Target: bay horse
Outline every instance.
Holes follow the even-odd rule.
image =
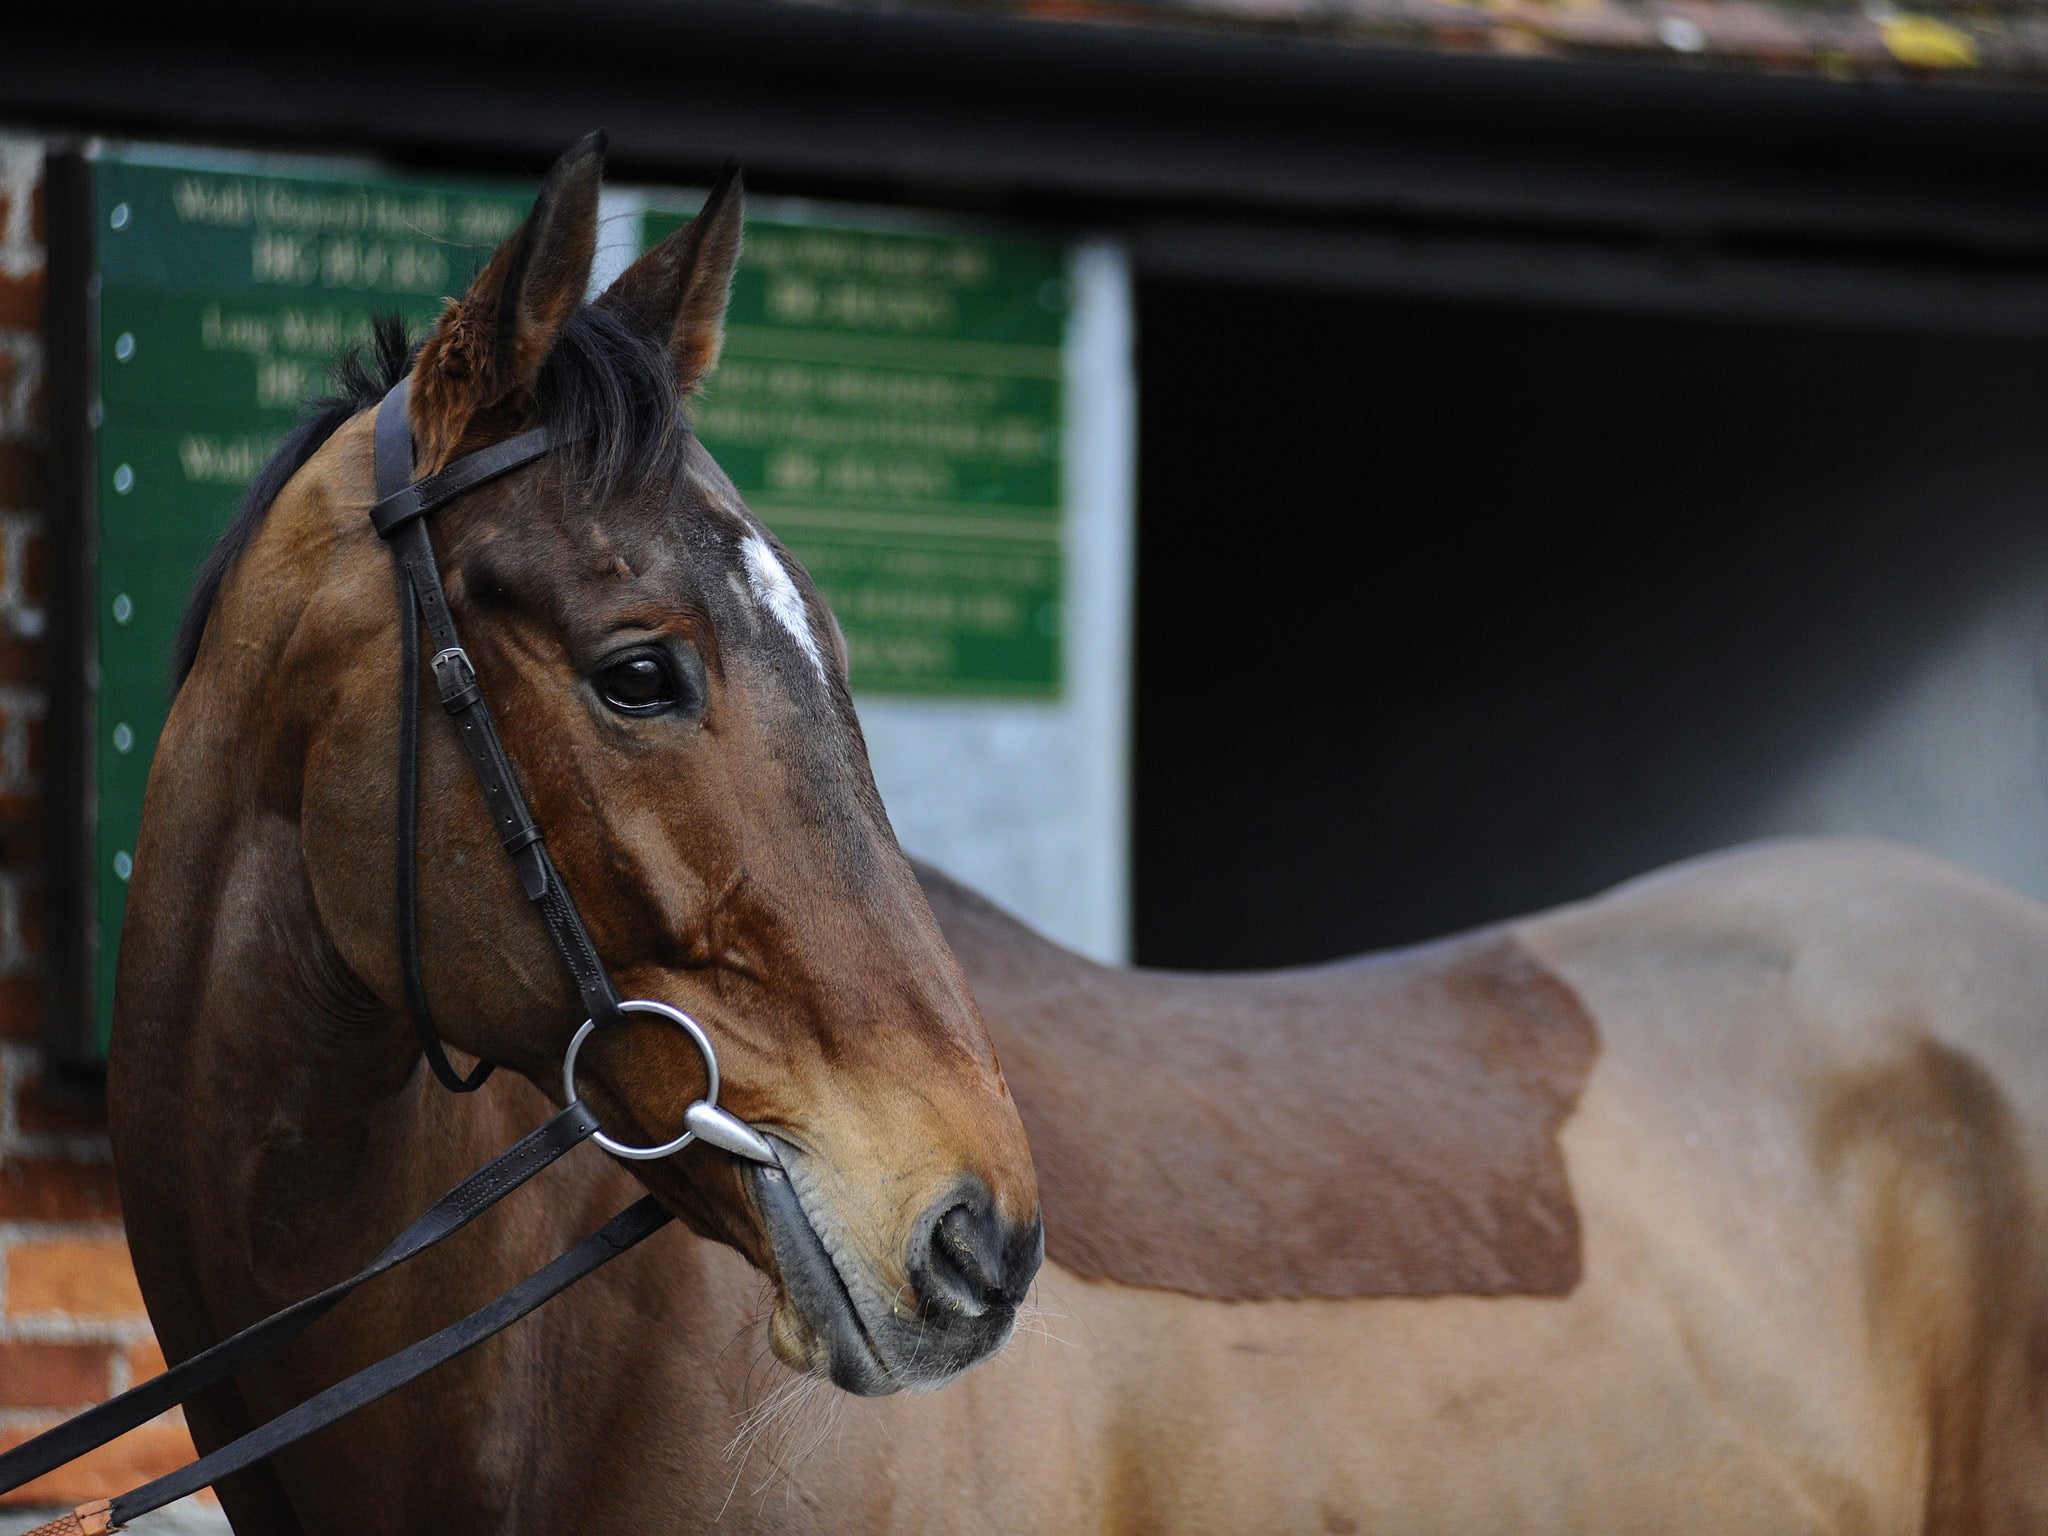
[[[583,1151],[188,1411],[205,1449],[483,1301],[648,1189],[683,1220],[471,1355],[220,1487],[240,1532],[912,1532],[2023,1531],[2048,1527],[2048,1344],[2040,1195],[2048,1138],[2048,910],[1929,858],[1875,845],[1788,842],[1689,864],[1580,905],[1397,954],[1269,974],[1200,977],[1103,967],[1069,954],[898,849],[869,775],[837,630],[815,588],[689,432],[683,402],[713,366],[743,215],[735,182],[588,305],[601,151],[587,142],[556,165],[528,217],[414,352],[392,340],[272,460],[201,580],[182,685],[152,768],[120,959],[109,1098],[125,1214],[150,1314],[173,1360],[356,1268],[418,1210],[561,1103],[559,1060],[580,1016],[443,721],[424,731],[419,899],[426,990],[450,1046],[509,1069],[463,1098],[437,1086],[405,1021],[392,899],[397,626],[389,562],[371,529],[371,405],[402,377],[424,470],[542,422],[580,443],[450,504],[432,529],[453,605],[554,858],[622,987],[690,1010],[719,1042],[726,1106],[777,1140],[794,1202],[715,1147],[630,1167]],[[704,1083],[688,1042],[628,1022],[592,1045],[587,1094],[616,1136],[666,1136]],[[737,1430],[827,1380],[794,1449],[754,1483],[724,1455]],[[1006,1350],[1035,1273],[1043,1312]]]

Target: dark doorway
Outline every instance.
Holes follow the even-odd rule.
[[[1855,763],[1809,784],[1992,611],[2019,602],[2022,634],[1986,672],[2040,718],[2030,602],[2048,613],[2048,358],[2036,343],[1570,312],[1157,282],[1140,285],[1140,524],[1134,818],[1134,950],[1142,963],[1209,968],[1300,962],[1420,939],[1581,897],[1675,859],[1764,833],[1859,830],[1930,843],[1983,840],[1992,865],[2019,836],[2048,871],[2048,743],[1970,740],[1970,720],[2007,713],[1995,692],[1958,727],[1923,702],[1927,783],[1861,794]],[[1945,751],[1965,784],[1991,751],[2014,759],[1980,816],[1942,778]],[[2033,853],[2023,849],[2004,876],[2027,884]]]

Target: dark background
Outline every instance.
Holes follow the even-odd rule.
[[[2040,343],[1401,300],[1156,281],[1140,287],[1141,475],[1135,790],[1135,954],[1147,963],[1197,967],[1287,963],[1422,939],[1585,895],[1669,861],[1768,831],[1776,791],[1997,594],[2048,569],[2048,351]]]

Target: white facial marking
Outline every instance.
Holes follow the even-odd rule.
[[[825,680],[825,669],[816,639],[811,629],[803,600],[793,581],[771,547],[755,533],[744,540],[741,548],[753,597],[796,641],[811,663],[821,682]]]

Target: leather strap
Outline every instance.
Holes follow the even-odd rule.
[[[481,1060],[466,1079],[455,1071],[432,1023],[420,961],[417,908],[419,617],[414,589],[401,562],[395,572],[400,631],[399,718],[396,805],[395,913],[401,965],[401,982],[407,1014],[427,1065],[444,1087],[455,1093],[475,1092],[495,1070],[495,1063]],[[408,384],[388,394],[375,420],[374,469],[379,500],[370,511],[375,524],[380,510],[395,509],[387,524],[378,523],[379,531],[416,519],[424,505],[417,486],[412,485],[415,448],[402,405]],[[399,408],[390,408],[393,395],[399,398]]]
[[[412,588],[402,568],[396,572],[397,600],[400,615],[399,758],[396,792],[396,878],[395,909],[405,1008],[426,1062],[444,1087],[457,1094],[476,1090],[490,1075],[496,1064],[481,1060],[466,1079],[455,1071],[433,1025],[421,968],[417,908],[419,616]]]
[[[552,861],[524,798],[450,611],[425,517],[451,499],[536,459],[558,443],[543,429],[532,430],[463,458],[422,482],[410,483],[415,456],[406,407],[410,381],[400,381],[379,405],[375,436],[378,501],[371,518],[392,549],[398,573],[401,647],[397,870],[397,911],[406,1006],[429,1065],[451,1091],[472,1091],[492,1069],[484,1062],[468,1080],[455,1073],[433,1027],[424,991],[417,930],[418,630],[423,620],[433,651],[430,665],[442,705],[454,723],[506,852],[514,860],[525,896],[537,905],[577,990],[585,1014],[603,1027],[617,1019],[618,994]]]
[[[400,1388],[511,1325],[584,1276],[627,1251],[668,1223],[672,1216],[652,1195],[643,1197],[565,1253],[483,1307],[433,1335],[358,1372],[196,1462],[112,1500],[110,1512],[114,1528],[230,1476]]]
[[[120,1528],[112,1524],[110,1500],[100,1499],[82,1505],[53,1521],[26,1532],[23,1536],[100,1536]]]
[[[557,444],[547,429],[532,429],[456,460],[434,475],[412,483],[413,453],[409,430],[406,435],[402,460],[394,452],[392,465],[404,464],[405,479],[389,487],[384,477],[384,434],[386,418],[380,412],[378,449],[379,501],[371,508],[370,517],[378,533],[387,539],[402,522],[417,518],[460,495],[546,454]],[[402,381],[394,390],[402,399],[409,390],[409,381]],[[392,419],[405,426],[403,404]]]
[[[598,1130],[597,1117],[578,1100],[464,1180],[406,1228],[371,1263],[357,1273],[278,1312],[155,1377],[0,1455],[0,1495],[108,1442],[187,1400],[274,1350],[332,1310],[358,1288],[456,1232]]]

